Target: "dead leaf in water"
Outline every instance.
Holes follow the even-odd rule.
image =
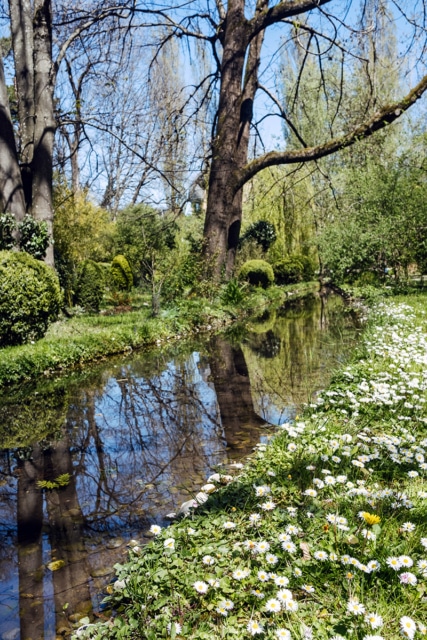
[[[51,562],[47,565],[47,567],[48,569],[53,572],[58,570],[64,566],[65,565],[65,561],[63,560],[59,560]]]

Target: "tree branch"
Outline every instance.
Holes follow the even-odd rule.
[[[394,122],[422,96],[427,89],[427,74],[404,98],[397,102],[387,105],[375,113],[368,119],[343,136],[331,140],[324,144],[313,147],[309,147],[302,149],[279,152],[273,151],[255,159],[249,163],[238,172],[234,189],[236,193],[253,177],[262,170],[271,166],[291,164],[316,160],[329,155],[347,147],[362,139],[367,138],[377,131],[382,129]]]
[[[271,8],[256,14],[248,23],[252,38],[260,31],[265,29],[269,26],[290,17],[305,13],[309,11],[320,7],[332,1],[333,0],[288,0],[282,2]]]

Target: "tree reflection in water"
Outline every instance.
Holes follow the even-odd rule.
[[[249,325],[249,332],[242,341],[231,343],[221,336],[214,336],[204,344],[180,354],[137,354],[115,366],[109,364],[103,369],[97,368],[80,384],[58,381],[59,388],[27,396],[25,412],[22,403],[6,401],[0,407],[0,416],[13,422],[19,448],[13,449],[11,438],[1,457],[0,501],[4,518],[0,527],[0,573],[4,587],[0,595],[0,633],[14,637],[51,640],[59,633],[67,634],[73,623],[86,613],[112,575],[112,566],[126,556],[126,544],[132,536],[141,539],[153,521],[164,525],[164,516],[193,495],[216,465],[247,455],[259,440],[266,419],[278,423],[308,396],[307,380],[313,389],[326,385],[325,359],[332,358],[332,343],[338,341],[342,353],[343,342],[335,309],[325,309],[317,299],[307,307],[296,305],[290,313],[271,315]],[[42,441],[35,445],[29,436],[25,447],[18,435],[24,431],[30,414],[34,419],[34,434],[44,433]],[[66,487],[41,490],[37,480],[54,480],[65,473],[71,476]],[[327,317],[336,332],[332,339],[325,331]],[[56,436],[52,438],[39,426],[49,423]]]

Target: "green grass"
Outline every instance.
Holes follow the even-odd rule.
[[[178,301],[172,306],[164,309],[158,318],[152,318],[148,307],[141,305],[139,310],[109,315],[79,315],[72,318],[63,318],[50,327],[45,337],[33,344],[28,344],[0,349],[0,388],[60,372],[78,366],[84,366],[91,362],[119,353],[126,353],[132,350],[159,343],[212,327],[220,328],[238,318],[269,306],[281,304],[293,292],[291,296],[303,295],[316,284],[312,283],[290,288],[272,287],[268,290],[248,289],[240,305],[227,305],[202,299],[186,299]]]
[[[117,577],[106,603],[117,614],[106,622],[91,624],[82,619],[74,638],[156,640],[169,637],[193,640],[257,637],[270,640],[277,638],[336,640],[348,638],[359,640],[417,638],[427,635],[427,372],[427,320],[425,298],[413,297],[379,304],[368,320],[364,340],[351,363],[337,373],[330,387],[292,423],[283,425],[269,446],[261,444],[243,469],[235,469],[233,478],[225,488],[213,477],[216,490],[190,515],[167,528],[154,527],[155,540],[144,546],[132,548],[128,562],[115,566]]]

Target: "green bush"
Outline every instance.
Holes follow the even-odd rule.
[[[303,280],[304,268],[303,262],[300,258],[300,256],[291,256],[278,261],[273,265],[275,280],[278,285],[294,284]]]
[[[97,263],[91,260],[85,260],[78,269],[77,284],[75,298],[75,302],[88,311],[98,312],[100,307],[104,292],[104,283],[102,269]]]
[[[133,282],[133,274],[128,261],[124,255],[117,255],[113,260],[111,266],[111,278],[114,289],[121,291],[128,291],[132,288]]]
[[[56,320],[62,304],[62,296],[58,278],[52,268],[24,252],[0,251],[0,346],[16,345],[40,338],[45,334],[50,323]]]
[[[264,260],[250,260],[243,264],[239,272],[239,279],[249,282],[251,285],[258,286],[265,288],[269,287],[274,281],[274,274],[272,266]]]

